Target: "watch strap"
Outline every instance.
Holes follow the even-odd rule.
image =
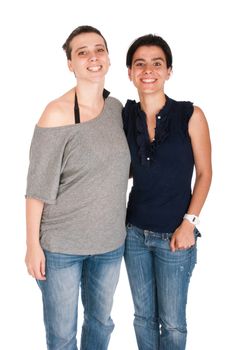
[[[198,226],[200,222],[199,217],[193,214],[185,214],[183,218],[187,220],[191,223],[196,226],[197,224]]]

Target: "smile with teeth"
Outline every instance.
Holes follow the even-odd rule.
[[[102,65],[98,65],[96,66],[92,66],[87,68],[87,70],[91,71],[92,72],[97,72],[101,70],[102,69]]]
[[[154,83],[158,80],[157,79],[151,78],[145,78],[140,80],[144,83]]]

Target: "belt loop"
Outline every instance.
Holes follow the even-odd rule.
[[[169,238],[169,234],[167,233],[162,233],[162,240],[168,240]]]
[[[147,237],[149,233],[149,231],[148,230],[144,230],[144,236]]]

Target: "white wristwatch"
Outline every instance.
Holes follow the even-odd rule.
[[[199,225],[200,221],[198,216],[191,214],[185,214],[183,218],[187,220],[191,223],[196,226],[197,225]]]

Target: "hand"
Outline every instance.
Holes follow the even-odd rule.
[[[173,253],[177,250],[181,250],[188,249],[194,245],[195,243],[194,229],[194,225],[187,221],[188,220],[183,220],[181,225],[177,228],[172,237],[170,244],[170,248]]]
[[[25,261],[27,268],[29,274],[33,277],[39,280],[46,280],[45,271],[45,256],[43,251],[39,243],[30,246],[28,246],[26,254]]]

